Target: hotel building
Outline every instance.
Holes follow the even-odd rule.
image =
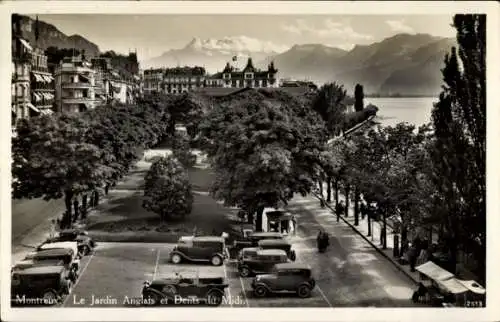
[[[206,80],[206,86],[209,87],[236,88],[242,88],[246,87],[253,88],[272,88],[279,87],[278,76],[278,71],[275,67],[273,62],[270,63],[267,70],[261,70],[254,67],[251,57],[249,58],[244,69],[240,71],[227,63],[223,71],[213,75]]]

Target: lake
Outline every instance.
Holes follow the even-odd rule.
[[[438,101],[438,98],[430,97],[414,97],[410,98],[364,98],[365,106],[371,103],[379,108],[376,119],[375,120],[379,122],[384,126],[393,126],[400,122],[406,122],[414,125],[417,127],[423,124],[431,121],[431,112],[433,105],[433,103]]]

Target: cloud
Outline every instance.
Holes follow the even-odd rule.
[[[396,32],[413,33],[414,31],[414,29],[406,24],[405,25],[405,21],[402,19],[400,20],[389,20],[385,21],[388,26],[394,31]]]
[[[288,24],[281,26],[281,30],[298,35],[308,35],[306,36],[314,35],[323,38],[332,38],[340,40],[368,40],[374,37],[370,35],[357,32],[351,27],[347,21],[340,22],[329,19],[324,20],[321,26],[315,26],[306,22],[304,19],[297,19],[294,24]]]

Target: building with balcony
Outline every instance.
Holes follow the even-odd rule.
[[[30,82],[31,78],[30,77],[33,49],[27,40],[23,38],[21,26],[21,16],[14,14],[12,17],[12,40],[11,44],[12,56],[11,110],[12,116],[11,120],[13,129],[14,131],[16,123],[19,119],[39,115],[39,112],[31,102]]]
[[[246,87],[253,88],[274,88],[279,87],[278,76],[278,71],[275,67],[273,62],[270,63],[267,70],[261,70],[254,67],[251,57],[249,58],[246,66],[243,70],[239,70],[227,63],[223,71],[215,74],[207,78],[206,83],[207,87],[238,88],[242,88]]]
[[[31,92],[31,102],[41,114],[52,114],[55,100],[55,92],[54,79],[51,73],[49,72],[47,64],[47,57],[44,53],[44,51],[39,48],[35,48],[32,53],[31,74],[30,86]]]
[[[110,103],[114,101],[124,104],[131,104],[135,101],[135,97],[138,96],[140,79],[138,75],[133,74],[126,68],[113,68],[110,57],[96,57],[91,59],[92,67],[96,71],[95,84],[96,84],[95,91],[96,97],[103,100],[103,103]]]
[[[154,69],[150,68],[152,69],[144,70],[143,83],[143,91],[146,93],[152,93],[156,92],[158,93],[162,91],[162,86],[165,69],[164,68],[160,68]]]
[[[93,109],[97,106],[102,104],[102,100],[96,97],[95,92],[96,86],[95,82],[96,72],[91,66],[91,63],[82,56],[77,57],[68,57],[63,59],[55,72],[55,84],[56,88],[55,95],[56,110],[59,112],[82,112],[86,110]]]
[[[169,68],[165,69],[164,73],[163,82],[161,86],[164,92],[170,94],[174,94],[183,93],[201,88],[205,86],[206,74],[205,68],[197,66],[193,67],[189,67],[181,67]]]

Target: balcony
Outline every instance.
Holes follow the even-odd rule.
[[[32,65],[31,70],[34,72],[49,73],[48,67],[42,66],[38,66]]]
[[[61,85],[63,89],[80,88],[91,88],[95,86],[90,83],[86,82],[65,82]]]
[[[63,97],[62,99],[62,103],[67,104],[75,104],[88,103],[92,103],[97,100],[89,97]]]
[[[17,55],[13,53],[14,54],[13,57],[12,57],[15,62],[26,63],[31,63],[32,59],[32,54],[28,52],[22,52],[24,53],[17,54]]]

